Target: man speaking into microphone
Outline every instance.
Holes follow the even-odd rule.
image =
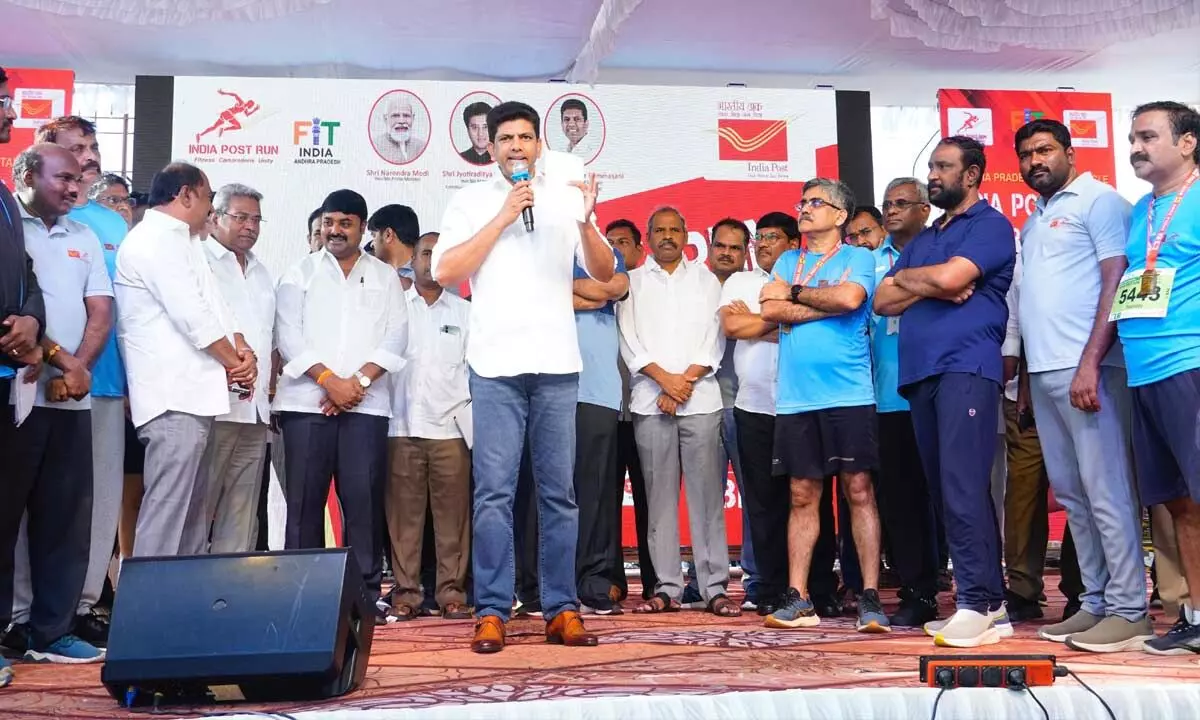
[[[445,288],[470,280],[472,303],[467,352],[473,417],[482,420],[474,425],[474,544],[473,567],[477,619],[471,648],[484,654],[502,650],[514,595],[513,504],[524,443],[528,432],[540,523],[540,592],[548,642],[574,646],[596,646],[597,637],[587,632],[579,615],[575,579],[578,514],[573,493],[575,417],[581,361],[572,305],[574,260],[595,280],[606,282],[614,275],[614,255],[593,221],[598,188],[594,175],[584,179],[581,163],[542,155],[539,114],[525,103],[505,101],[488,112],[489,154],[497,160],[494,178],[458,189],[448,205],[432,260],[432,275]]]

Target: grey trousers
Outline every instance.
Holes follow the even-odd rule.
[[[92,422],[93,494],[90,550],[88,568],[78,610],[79,615],[88,613],[100,598],[113,555],[124,490],[124,462],[126,431],[125,398],[92,397]]]
[[[206,510],[210,531],[209,553],[247,553],[255,548],[259,531],[257,512],[267,445],[268,426],[260,423],[252,424],[228,422],[214,422],[203,463],[208,472]]]
[[[1049,481],[1058,502],[1065,508],[1085,589],[1080,599],[1083,610],[1095,616],[1116,615],[1135,622],[1147,615],[1146,577],[1141,546],[1141,507],[1134,484],[1130,446],[1130,396],[1124,369],[1104,367],[1101,372],[1098,394],[1101,410],[1095,413],[1079,411],[1070,405],[1070,386],[1075,372],[1074,368],[1030,375],[1032,400]]]
[[[136,529],[134,557],[205,554],[208,525],[206,513],[208,474],[202,463],[214,418],[169,411],[137,428],[137,436],[145,447],[144,480],[145,489]]]
[[[686,494],[693,560],[697,568],[698,589],[706,602],[725,593],[729,578],[729,558],[724,511],[725,459],[720,439],[723,412],[679,417],[666,415],[634,415],[634,431],[646,484],[648,515],[647,545],[659,580],[654,592],[663,592],[676,601],[682,597],[683,588],[678,520],[681,470]]]

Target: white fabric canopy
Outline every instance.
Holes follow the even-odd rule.
[[[926,90],[938,86],[1076,87],[1090,90],[1172,90],[1179,99],[1200,100],[1200,47],[1193,32],[1200,25],[1200,0],[844,0],[832,6],[816,0],[0,0],[0,65],[73,68],[80,82],[131,83],[136,74],[302,76],[306,77],[412,77],[425,79],[567,79],[573,82],[727,83],[805,87],[823,83],[887,93],[896,78],[919,79],[924,97],[897,97],[885,104],[910,104],[928,97]]]

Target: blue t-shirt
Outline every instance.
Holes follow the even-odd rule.
[[[1150,384],[1200,367],[1200,182],[1196,182],[1185,196],[1169,226],[1158,256],[1156,268],[1176,268],[1166,316],[1161,318],[1127,318],[1118,321],[1118,331],[1124,350],[1129,386],[1134,387]],[[1146,195],[1133,209],[1126,253],[1130,272],[1145,270],[1148,211],[1152,195]],[[1174,193],[1154,199],[1154,233],[1161,229],[1175,197]]]
[[[89,227],[99,239],[110,281],[115,278],[115,265],[117,252],[128,231],[127,223],[118,213],[92,200],[85,205],[75,207],[69,212],[68,217]],[[91,394],[95,397],[120,398],[126,395],[126,378],[124,366],[118,350],[116,336],[116,309],[113,305],[113,326],[106,345],[92,368]]]
[[[619,354],[618,330],[614,303],[610,301],[604,307],[593,310],[582,310],[575,313],[578,340],[583,367],[579,377],[578,402],[592,404],[618,411],[621,409],[622,387],[617,361]],[[622,256],[614,252],[616,259],[616,273],[626,273],[626,268]],[[589,277],[584,269],[576,261],[574,273],[575,279],[585,279]]]
[[[981,272],[971,297],[961,305],[945,300],[925,298],[914,303],[902,314],[899,334],[900,386],[903,394],[906,387],[931,377],[950,372],[980,375],[999,384],[1003,381],[1001,347],[1005,336],[1008,317],[1006,297],[1012,278],[1016,254],[1015,234],[1010,221],[983,199],[954,219],[942,230],[940,221],[923,231],[906,246],[888,277],[904,269],[942,264],[956,256],[972,261]]]
[[[898,319],[872,314],[871,334],[875,392],[877,409],[879,413],[896,412],[906,412],[910,410],[909,404],[899,393],[899,348]],[[873,252],[876,287],[880,284],[897,261],[900,254],[889,235],[880,247]],[[893,332],[887,332],[891,325]]]
[[[845,245],[824,264],[809,283],[809,287],[821,287],[850,282],[860,285],[867,293],[867,299],[858,309],[841,315],[791,326],[789,331],[780,333],[776,408],[779,415],[800,413],[832,408],[870,405],[875,402],[868,331],[872,295],[875,287],[873,254],[867,249]],[[790,250],[779,256],[772,273],[791,283],[802,251]],[[805,275],[821,260],[822,255],[806,252]]]

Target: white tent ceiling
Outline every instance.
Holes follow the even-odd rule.
[[[921,87],[981,85],[1074,86],[1080,89],[1147,91],[1150,86],[1184,100],[1200,100],[1200,45],[1193,37],[1200,20],[1200,0],[587,0],[71,0],[0,0],[0,65],[74,68],[80,82],[128,83],[138,74],[358,77],[400,76],[439,79],[487,78],[521,80],[564,78],[579,82],[733,82],[801,87],[823,82],[850,89],[869,89],[885,103],[903,104],[915,77]]]

